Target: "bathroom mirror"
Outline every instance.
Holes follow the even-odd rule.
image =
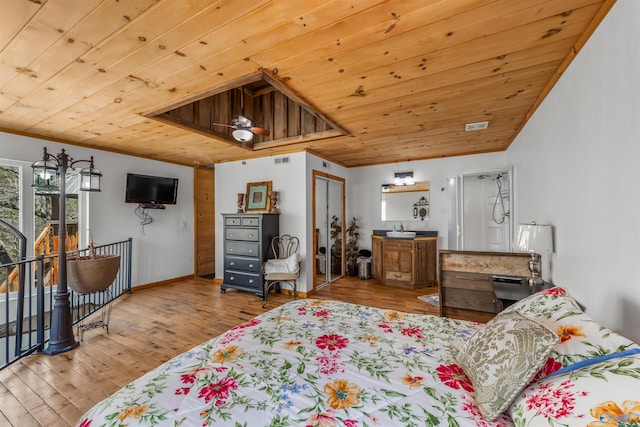
[[[415,185],[407,185],[383,184],[381,190],[381,217],[382,221],[424,221],[429,219],[429,182],[416,182]]]

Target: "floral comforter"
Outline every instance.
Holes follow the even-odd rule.
[[[261,315],[175,358],[135,381],[94,407],[78,422],[78,426],[275,426],[477,426],[511,426],[511,421],[506,416],[492,423],[485,422],[475,406],[471,385],[454,361],[455,343],[466,339],[478,328],[478,324],[431,316],[410,314],[338,302],[305,299],[292,302]]]
[[[539,426],[640,427],[640,346],[598,324],[583,312],[578,304],[562,288],[554,288],[531,296],[511,306],[486,325],[426,315],[410,314],[333,301],[298,300],[267,312],[169,361],[125,387],[92,408],[76,424],[80,427],[117,426],[269,426],[274,427],[297,426],[315,427],[432,426],[454,427],[475,426],[534,427]],[[491,422],[482,417],[473,395],[473,385],[454,358],[467,352],[475,340],[468,339],[481,328],[487,328],[515,310],[558,334],[558,343],[540,361],[542,367],[534,377],[521,378],[509,407]],[[481,342],[500,350],[505,348],[497,336],[495,343]],[[480,364],[492,365],[494,360],[478,360]]]

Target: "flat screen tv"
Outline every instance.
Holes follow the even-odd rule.
[[[165,177],[152,176],[128,173],[127,177],[125,203],[136,203],[144,205],[172,205],[176,204],[178,179]]]

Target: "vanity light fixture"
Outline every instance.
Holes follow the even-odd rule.
[[[398,186],[411,185],[415,185],[415,182],[413,178],[413,172],[397,172],[395,173],[394,174],[394,184]]]

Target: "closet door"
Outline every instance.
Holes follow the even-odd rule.
[[[314,288],[320,288],[344,275],[345,264],[344,259],[344,190],[345,184],[343,179],[314,171],[314,192],[315,212],[314,219],[316,258],[315,263]]]

